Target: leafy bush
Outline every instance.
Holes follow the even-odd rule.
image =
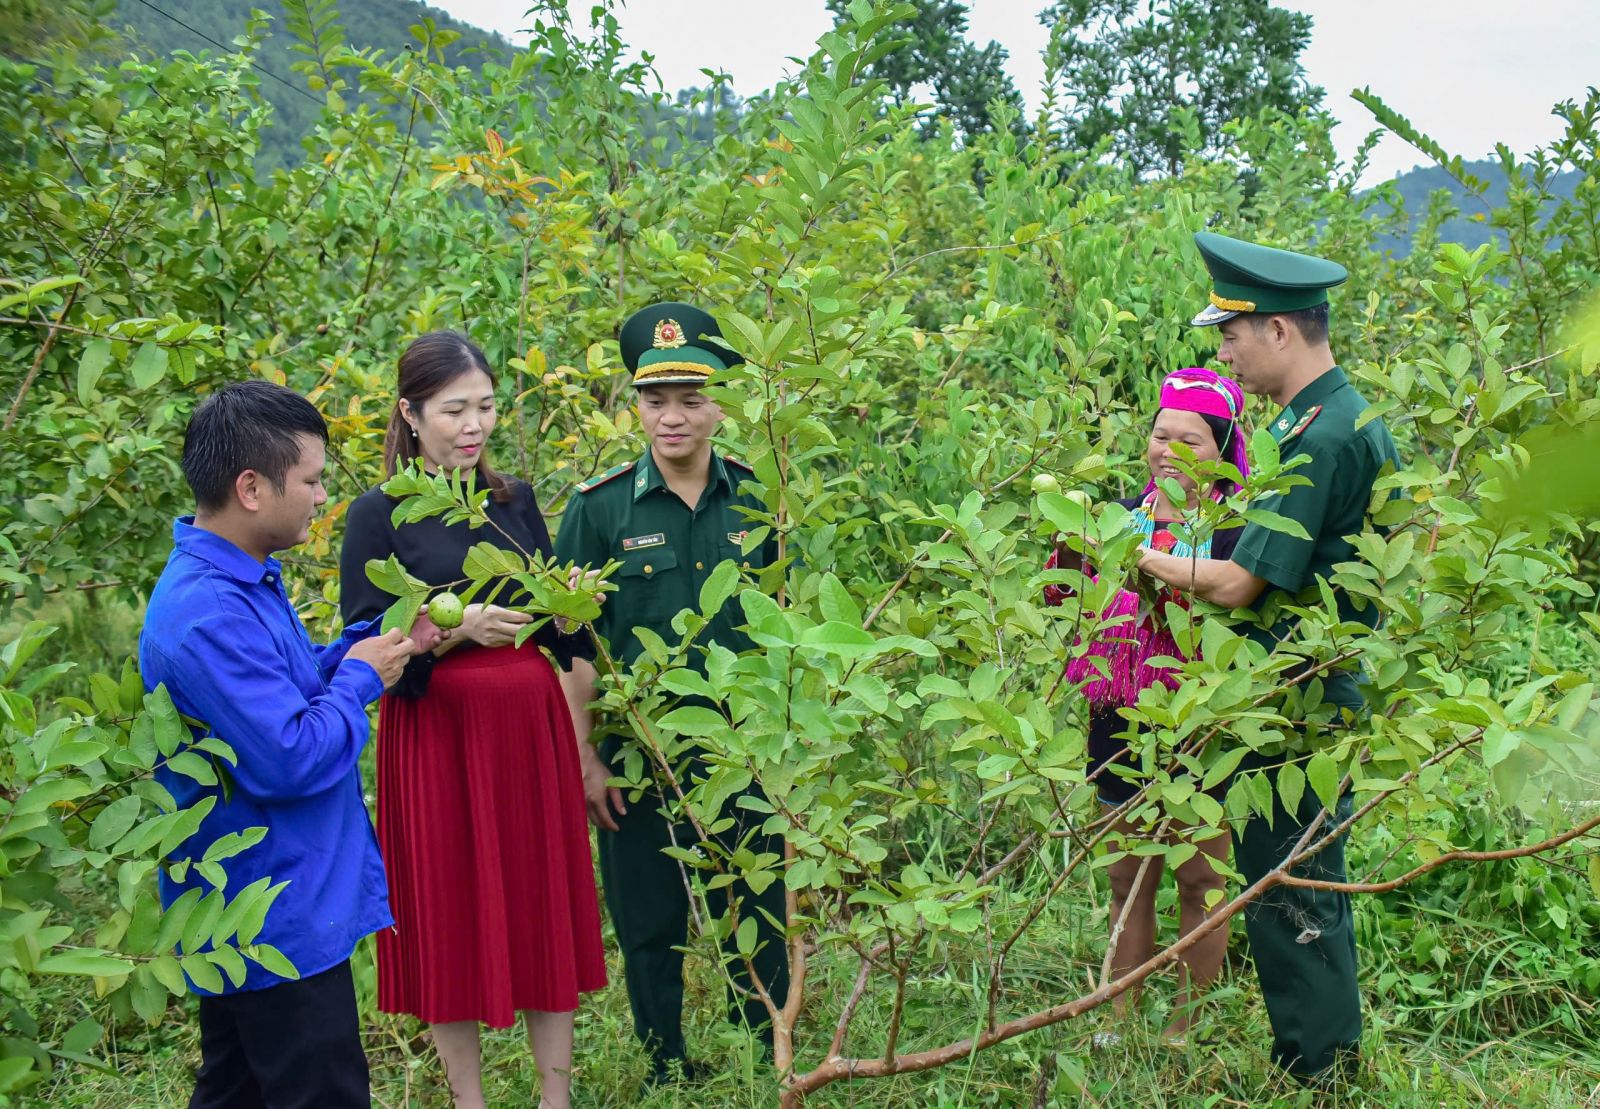
[[[35,702],[39,693],[73,667],[66,662],[31,670],[27,666],[51,630],[34,622],[0,648],[0,960],[6,1005],[0,1012],[0,1096],[36,1083],[57,1059],[101,1067],[91,1053],[103,1035],[102,1023],[88,1015],[62,1029],[59,1015],[35,1011],[33,1003],[42,975],[85,978],[111,1019],[160,1020],[172,997],[187,993],[185,977],[212,990],[243,979],[247,958],[286,974],[294,969],[275,948],[253,943],[281,886],[264,880],[229,891],[223,861],[259,842],[266,829],[256,828],[215,841],[201,858],[173,857],[215,804],[214,797],[183,810],[152,776],[159,766],[213,785],[235,759],[227,745],[214,738],[196,739],[162,688],[147,695],[131,662],[117,678],[95,673],[86,679],[85,697],[59,696],[42,719]],[[194,868],[215,887],[210,894],[192,890],[163,912],[152,879],[158,866],[178,875]],[[99,918],[71,910],[88,894],[106,907]]]

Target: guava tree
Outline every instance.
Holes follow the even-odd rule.
[[[1329,604],[1310,602],[1291,641],[1269,656],[1221,621],[1168,613],[1180,642],[1200,654],[1177,691],[1151,690],[1135,712],[1148,729],[1148,781],[1128,811],[1149,827],[1212,830],[1272,809],[1274,785],[1258,774],[1237,775],[1222,804],[1205,794],[1253,750],[1289,752],[1275,789],[1287,808],[1314,794],[1325,814],[1269,875],[1221,902],[1204,929],[1217,928],[1276,886],[1308,883],[1296,866],[1344,834],[1413,829],[1351,891],[1392,891],[1445,865],[1571,850],[1600,820],[1551,786],[1595,780],[1593,675],[1558,668],[1506,678],[1494,637],[1556,595],[1589,596],[1569,553],[1583,529],[1570,512],[1520,519],[1509,493],[1527,458],[1517,443],[1539,424],[1588,420],[1596,408],[1593,352],[1550,356],[1521,342],[1519,290],[1500,281],[1504,258],[1450,247],[1398,265],[1371,254],[1362,200],[1328,168],[1313,185],[1326,210],[1277,194],[1246,196],[1225,161],[1178,185],[1117,180],[1044,145],[1023,150],[1005,133],[983,152],[986,188],[954,175],[936,184],[945,206],[965,212],[965,233],[923,251],[910,243],[926,153],[863,75],[898,12],[858,5],[811,61],[764,146],[769,166],[693,235],[659,227],[628,255],[664,292],[686,276],[699,296],[724,300],[723,332],[748,361],[714,389],[766,501],[748,542],[779,536],[784,558],[758,580],[720,572],[677,626],[678,642],[653,640],[631,674],[608,664],[607,708],[640,742],[625,772],[635,787],[660,774],[675,810],[711,835],[726,799],[758,781],[787,844],[784,858],[707,847],[679,854],[693,885],[786,883],[791,994],[771,1010],[786,1104],[831,1083],[934,1067],[1095,1008],[1175,960],[1197,933],[1116,980],[1103,969],[1044,1009],[1013,1010],[1006,959],[1046,917],[1092,913],[1091,873],[1121,850],[1184,862],[1194,844],[1106,843],[1110,822],[1084,788],[1083,706],[1060,676],[1125,570],[1131,542],[1116,512],[1090,513],[1052,491],[1029,497],[1025,479],[1043,469],[1104,495],[1140,480],[1130,456],[1160,372],[1202,356],[1182,322],[1204,295],[1187,241],[1214,210],[1266,236],[1310,241],[1315,221],[1360,279],[1339,320],[1348,369],[1402,437],[1409,465],[1379,483],[1387,502],[1333,582],[1384,613],[1381,631],[1339,623]],[[916,1042],[903,1019],[925,969],[960,966],[942,982],[969,982],[974,1034],[954,1042]],[[1469,852],[1450,842],[1438,815],[1464,803],[1450,781],[1482,778],[1510,813],[1505,847]],[[1355,729],[1331,730],[1319,683],[1293,679],[1360,660],[1368,676],[1372,715]],[[1097,583],[1040,568],[1051,536],[1096,541],[1111,570]],[[1197,527],[1226,526],[1259,493],[1293,481],[1294,464],[1256,436],[1256,473],[1241,497]],[[697,638],[711,612],[738,604],[760,649],[739,657]],[[1237,135],[1265,160],[1297,158],[1285,119],[1266,116]],[[750,954],[756,931],[735,906],[709,926]],[[690,746],[710,752],[704,780],[677,780],[670,769]],[[1050,611],[1038,601],[1044,583],[1072,579],[1081,599]],[[1331,806],[1348,791],[1355,812],[1335,821]],[[672,707],[688,694],[716,707]]]

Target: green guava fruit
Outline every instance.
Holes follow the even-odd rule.
[[[427,615],[438,628],[447,630],[459,627],[464,619],[464,604],[460,597],[451,592],[444,592],[431,599],[427,606]]]

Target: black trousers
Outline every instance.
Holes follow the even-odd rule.
[[[369,1072],[360,1038],[359,1021],[349,960],[305,979],[254,991],[200,998],[201,1062],[189,1109],[370,1109]]]
[[[636,1034],[659,1066],[686,1056],[682,1027],[684,945],[687,941],[690,901],[678,861],[662,852],[667,846],[694,848],[698,840],[691,824],[668,824],[659,797],[647,794],[616,819],[619,832],[598,831],[599,860],[606,903],[623,953],[625,978]],[[739,921],[755,918],[759,948],[750,961],[775,1003],[782,1006],[788,992],[788,955],[781,926],[785,918],[785,886],[780,879],[757,896],[742,880],[706,893],[709,910],[716,917],[726,912],[730,893],[739,900]],[[752,996],[730,996],[729,1021],[772,1034],[765,1004],[752,990]],[[734,827],[720,837],[731,848],[762,815],[734,807],[734,798],[724,812],[734,818]],[[731,956],[728,968],[733,981],[743,989],[751,989],[748,971],[731,940],[723,948]],[[782,837],[757,836],[749,843],[753,852],[783,851]],[[762,909],[781,925],[775,929]]]

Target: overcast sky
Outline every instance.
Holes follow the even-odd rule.
[[[1450,151],[1470,158],[1486,155],[1501,140],[1521,154],[1558,136],[1562,125],[1550,112],[1561,99],[1583,100],[1588,85],[1600,83],[1600,0],[1280,0],[1279,5],[1308,13],[1315,19],[1312,43],[1301,57],[1311,81],[1327,90],[1326,105],[1340,122],[1334,139],[1346,158],[1375,125],[1369,113],[1349,96],[1350,90],[1366,86]],[[729,72],[736,92],[746,96],[769,86],[794,66],[789,57],[807,55],[832,22],[823,0],[632,0],[618,12],[626,41],[655,55],[655,65],[668,92],[705,83],[703,66]],[[1035,18],[1043,0],[969,0],[971,37],[981,44],[998,40],[1009,52],[1008,68],[1030,107],[1039,103],[1046,31]],[[527,25],[522,0],[430,0],[459,18],[517,39],[517,30]],[[1389,135],[1374,153],[1367,181],[1379,180],[1417,165],[1423,159],[1408,145]],[[573,0],[572,10],[586,20],[585,0]]]

